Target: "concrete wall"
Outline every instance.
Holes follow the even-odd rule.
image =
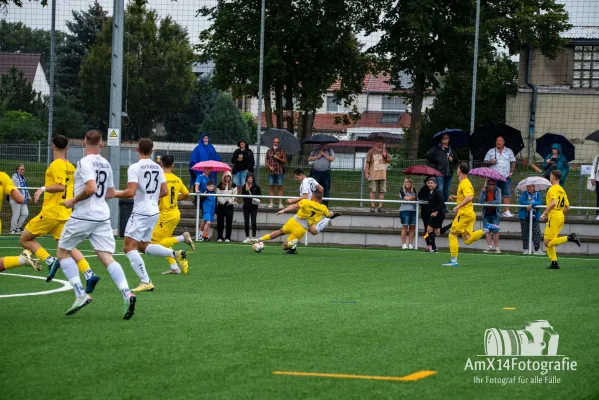
[[[569,47],[558,53],[555,59],[551,59],[542,55],[539,49],[534,49],[532,55],[531,74],[531,79],[532,83],[538,86],[570,86],[572,82],[574,50],[572,47]],[[518,82],[518,87],[526,87],[526,74],[528,62],[528,50],[523,50],[520,54],[520,60],[519,65],[522,67],[519,69]]]

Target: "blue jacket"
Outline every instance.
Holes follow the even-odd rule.
[[[554,161],[547,165],[547,160],[552,159],[552,154],[548,154],[544,159],[543,168],[545,172],[545,177],[549,180],[548,176],[552,170],[556,169],[560,171],[562,175],[559,184],[563,186],[565,179],[568,174],[570,167],[567,159],[562,153],[562,148],[560,144],[556,143],[552,145],[552,149],[556,149],[558,152],[558,157]]]
[[[528,193],[528,191],[523,191],[520,197],[519,204],[524,205],[532,204],[533,206],[534,217],[535,222],[540,220],[540,214],[539,210],[534,208],[535,207],[541,205],[543,201],[541,196],[538,191],[534,191],[533,194]],[[529,215],[528,211],[524,208],[520,208],[520,210],[518,213],[518,218],[521,220],[529,219]]]
[[[203,145],[203,138],[208,134],[203,134],[200,139],[199,143],[194,149],[191,155],[190,160],[190,172],[191,182],[195,182],[195,179],[198,173],[191,169],[196,163],[203,161],[207,161],[211,160],[218,161],[222,161],[219,155],[212,144],[208,143],[208,145]],[[216,172],[212,172],[212,179],[216,184],[217,180],[217,176]]]
[[[488,204],[495,204],[497,205],[496,210],[496,214],[498,219],[500,216],[501,195],[501,191],[497,185],[494,189],[494,199],[492,202],[488,202]],[[487,203],[487,194],[488,188],[486,185],[481,191],[480,199],[479,203]],[[482,212],[483,215],[485,215],[486,207],[483,207]]]
[[[213,196],[209,196],[207,197],[203,197],[203,201],[202,205],[203,213],[205,214],[207,213],[212,215],[215,214],[217,199],[217,198]],[[207,193],[214,194],[214,191],[208,192],[209,191],[205,191],[201,193]]]

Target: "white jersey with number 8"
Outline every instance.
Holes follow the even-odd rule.
[[[149,159],[141,159],[136,163],[131,165],[128,169],[128,182],[133,182],[137,183],[137,188],[134,201],[133,213],[148,216],[159,214],[159,201],[161,185],[166,181],[162,168],[156,163]]]
[[[96,193],[86,199],[75,204],[72,216],[73,218],[91,221],[104,221],[110,219],[110,212],[109,207],[105,199],[106,193],[108,189],[114,187],[112,169],[110,163],[100,155],[90,154],[81,159],[77,164],[75,175],[74,190],[75,197],[84,190],[86,182],[92,180],[96,180],[97,189]]]

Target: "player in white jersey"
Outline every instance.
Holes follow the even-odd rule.
[[[125,306],[125,312],[123,319],[129,320],[135,312],[136,296],[131,294],[124,272],[120,264],[114,260],[115,242],[110,221],[110,211],[106,199],[113,198],[115,193],[111,165],[99,154],[102,147],[102,134],[96,130],[91,130],[86,133],[83,143],[85,156],[77,163],[75,178],[74,197],[63,202],[65,207],[74,209],[71,216],[65,225],[58,243],[58,249],[57,254],[61,269],[73,287],[77,299],[66,314],[72,315],[91,302],[92,298],[85,292],[82,286],[77,265],[70,252],[82,241],[88,238],[101,261],[122,293]]]
[[[134,198],[134,206],[125,230],[124,250],[132,267],[142,282],[133,291],[153,291],[155,287],[150,279],[140,252],[150,255],[175,258],[182,268],[187,269],[188,265],[185,251],[175,251],[158,244],[150,244],[153,230],[159,218],[159,198],[166,196],[168,192],[167,184],[162,168],[150,159],[153,149],[153,141],[148,138],[143,138],[139,141],[137,150],[139,157],[139,161],[128,168],[128,182],[126,190],[115,192],[115,197],[122,198]]]
[[[296,180],[300,183],[300,189],[299,191],[300,197],[292,199],[288,199],[286,203],[293,204],[298,202],[304,199],[312,200],[312,192],[318,191],[323,192],[323,188],[315,179],[310,177],[306,177],[303,169],[298,168],[294,172]]]

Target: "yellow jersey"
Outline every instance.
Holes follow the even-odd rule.
[[[459,204],[468,196],[474,196],[474,189],[471,183],[467,177],[459,183],[457,191],[457,204]],[[468,203],[459,209],[459,213],[465,213],[473,210],[473,206],[472,202]]]
[[[165,177],[168,189],[167,195],[160,199],[159,203],[159,207],[161,218],[166,220],[178,217],[180,214],[178,207],[179,194],[188,195],[189,193],[188,189],[179,177],[171,173],[166,173]]]
[[[5,196],[10,196],[10,193],[14,190],[18,190],[14,184],[12,180],[6,173],[2,172],[0,172],[0,207],[2,206]]]
[[[51,163],[46,171],[44,185],[46,187],[58,184],[65,186],[65,191],[53,193],[45,192],[42,206],[41,215],[46,218],[57,220],[67,220],[70,218],[72,211],[64,206],[64,201],[73,198],[74,194],[74,181],[75,167],[67,160],[56,159]]]
[[[558,184],[556,185],[552,185],[550,189],[547,191],[546,198],[546,204],[548,207],[552,200],[555,200],[555,206],[548,214],[549,218],[562,217],[564,216],[563,212],[563,208],[570,205],[567,195],[564,189]]]
[[[329,212],[328,208],[324,205],[311,200],[303,199],[298,202],[299,208],[295,216],[300,219],[304,219],[308,221],[308,225],[311,226],[315,224],[324,216],[328,216]]]

